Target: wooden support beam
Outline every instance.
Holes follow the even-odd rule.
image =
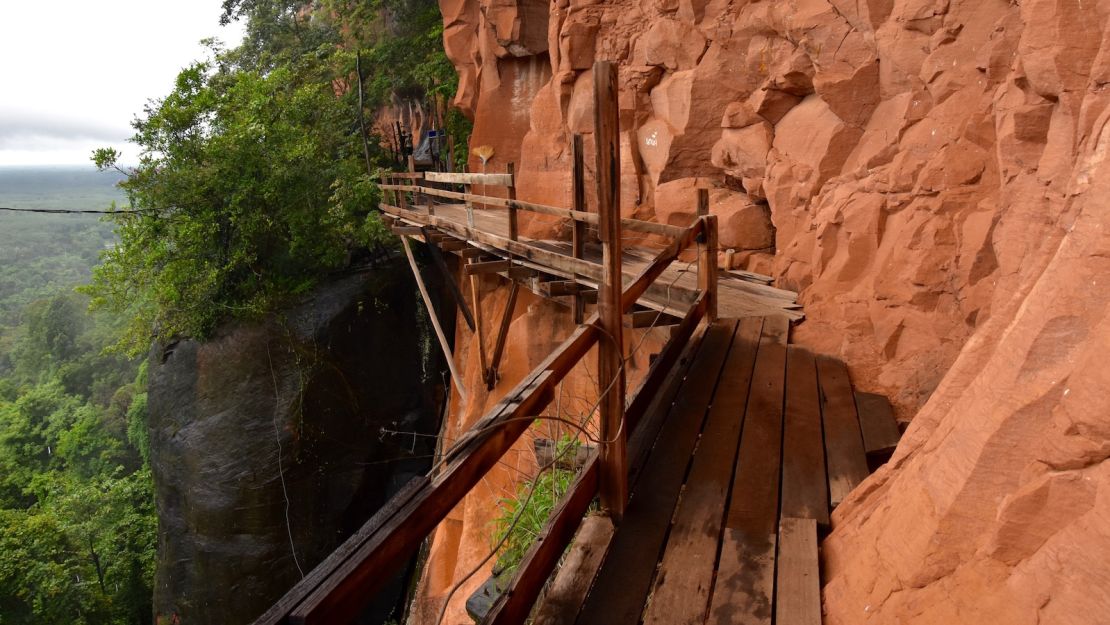
[[[584,287],[573,280],[552,280],[554,281],[541,282],[538,287],[542,295],[546,297],[559,297],[578,294]]]
[[[599,238],[602,244],[603,278],[599,288],[598,312],[603,337],[598,348],[598,374],[599,384],[604,393],[600,404],[600,417],[602,438],[600,487],[601,503],[618,525],[623,517],[628,495],[628,471],[624,422],[625,382],[622,312],[623,276],[621,266],[622,249],[620,205],[620,156],[617,69],[610,61],[598,61],[593,66],[595,106],[594,117],[594,135],[596,143],[596,181],[599,221]]]
[[[487,389],[492,391],[498,380],[498,368],[503,353],[508,332],[516,302],[519,288],[519,283],[512,281],[510,291],[503,314],[489,369],[486,375]]]
[[[700,291],[707,294],[707,317],[711,322],[717,318],[718,310],[718,268],[717,263],[718,241],[717,216],[709,215],[698,218],[703,225],[701,238],[702,242],[698,262],[698,287]]]
[[[709,215],[709,189],[702,187],[696,190],[697,194],[697,204],[696,215],[700,217]]]
[[[511,280],[522,280],[529,279],[536,276],[539,272],[536,270],[528,267],[517,265],[515,265],[506,271],[497,273]]]
[[[471,276],[479,274],[486,274],[507,271],[513,266],[510,260],[496,260],[494,261],[479,262],[473,261],[465,266],[465,271],[466,275]]]
[[[480,298],[480,275],[476,272],[469,271],[474,265],[486,263],[478,263],[472,259],[466,266],[470,281],[471,293],[476,322],[476,333],[477,347],[480,359],[481,373],[484,379],[488,372],[488,365],[485,352],[485,339],[484,329],[482,321],[482,312]]]
[[[429,254],[442,275],[454,300],[472,332],[475,328],[474,318],[462,292],[440,249],[431,237],[432,233],[423,228],[425,240],[428,245]]]
[[[458,239],[451,238],[442,241],[438,243],[440,249],[444,252],[457,252],[465,249],[469,246],[466,242]]]
[[[509,238],[514,241],[518,240],[518,221],[517,208],[514,202],[510,202],[508,210]],[[516,201],[516,191],[515,186],[510,186],[508,190],[509,200]],[[512,181],[514,174],[514,163],[510,162],[507,165],[507,174]]]
[[[674,317],[656,310],[640,310],[625,314],[624,327],[637,329],[675,325],[680,322]]]
[[[393,234],[397,236],[422,236],[423,233],[421,227],[411,226],[393,226],[392,229]]]
[[[573,161],[572,170],[572,209],[576,212],[586,212],[586,202],[584,172],[584,151],[582,135],[575,133],[572,139],[572,157]],[[572,240],[572,256],[577,259],[582,259],[584,255],[587,231],[587,223],[576,219],[573,223]],[[576,290],[574,294],[573,311],[575,324],[581,324],[584,318],[585,303]]]
[[[480,248],[470,247],[466,247],[459,252],[459,256],[466,259],[472,259],[490,256],[490,252],[487,251]]]
[[[467,396],[461,375],[455,365],[449,343],[436,314],[434,306],[411,250],[407,237],[402,237],[401,241],[425,305],[430,317],[432,324],[460,398],[465,401]]]

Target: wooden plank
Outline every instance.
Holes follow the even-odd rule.
[[[478,262],[471,262],[465,266],[465,273],[469,276],[502,272],[507,270],[513,266],[510,260],[497,260],[496,261]]]
[[[602,247],[602,278],[598,291],[598,313],[602,338],[599,343],[597,376],[602,395],[599,408],[602,440],[600,447],[601,472],[600,497],[602,506],[619,526],[627,501],[627,432],[624,421],[626,383],[623,357],[624,349],[622,316],[627,307],[623,306],[622,237],[620,207],[620,154],[617,67],[608,61],[598,61],[593,66],[594,90],[594,131],[596,154],[595,179],[598,203],[599,237]]]
[[[654,310],[639,310],[626,314],[623,322],[626,328],[640,329],[656,327],[662,327],[679,324],[679,319],[667,314]]]
[[[847,369],[842,362],[826,356],[818,356],[817,361],[818,377],[820,386],[829,484],[830,504],[834,508],[844,500],[852,489],[868,476],[868,470],[861,432]]]
[[[505,271],[497,273],[510,280],[526,280],[539,275],[538,271],[529,267],[515,265]]]
[[[516,195],[516,188],[511,186],[508,190],[508,194],[510,202],[508,208],[509,238],[514,241],[518,239],[518,217],[517,213],[518,209],[515,205]],[[507,164],[507,175],[512,179],[514,172],[514,163],[511,162]]]
[[[718,305],[718,267],[717,263],[718,241],[717,216],[704,216],[699,218],[701,226],[701,236],[704,241],[699,255],[698,276],[698,290],[707,294],[707,316],[709,320],[717,319]]]
[[[717,625],[736,624],[770,625],[772,616],[775,547],[779,501],[783,407],[786,350],[768,330],[769,319],[765,319],[759,346],[737,459],[722,540],[717,579],[714,588],[707,622]]]
[[[686,481],[643,621],[645,625],[699,625],[703,622],[712,585],[724,517],[762,324],[761,318],[747,318],[741,322],[722,372],[702,434]]]
[[[472,185],[476,184],[511,187],[514,185],[513,174],[467,173],[426,172],[424,178],[431,182]]]
[[[583,521],[564,560],[535,614],[531,625],[572,625],[588,592],[595,573],[600,567],[615,529],[610,518],[603,515],[591,515]]]
[[[437,244],[442,252],[458,252],[467,248],[468,244],[464,241],[452,238],[441,241]]]
[[[481,248],[471,247],[466,247],[459,252],[459,256],[465,259],[473,259],[486,257],[490,257],[490,252]]]
[[[577,212],[586,212],[586,207],[583,136],[577,133],[572,136],[572,209]],[[580,220],[574,220],[572,234],[572,256],[577,259],[582,259],[584,255],[587,231],[587,224]],[[575,323],[581,323],[584,318],[585,310],[585,301],[575,292],[573,305]]]
[[[598,224],[599,214],[523,201],[509,198],[503,198],[460,192],[450,191],[423,186],[401,185],[386,185],[380,185],[381,189],[397,193],[404,192],[419,193],[423,195],[458,200],[466,203],[481,204],[488,208],[509,208],[553,216],[594,225]],[[679,236],[684,227],[627,218],[622,218],[622,228],[634,231],[668,237]]]
[[[382,177],[397,179],[419,180],[425,178],[425,172],[384,172]]]
[[[602,265],[567,256],[520,241],[515,241],[446,219],[412,211],[404,211],[395,206],[381,204],[382,210],[395,213],[405,220],[424,225],[432,225],[459,237],[512,253],[515,259],[529,261],[542,268],[546,273],[561,274],[568,277],[576,274],[596,283],[602,282]],[[682,287],[668,284],[656,284],[646,280],[646,291],[638,292],[637,297],[647,294],[645,305],[658,309],[658,302],[669,302],[668,310],[685,311],[685,306],[694,300],[695,293]],[[626,281],[635,279],[626,275]],[[689,229],[684,229],[685,234],[689,234]]]
[[[869,461],[885,462],[894,451],[900,439],[901,434],[889,400],[884,396],[875,394],[856,391],[854,395],[864,443],[864,448]]]
[[[696,189],[696,215],[700,217],[709,215],[709,188],[700,187]]]
[[[790,322],[787,317],[780,315],[773,315],[765,318],[763,333],[780,345],[787,345],[789,341],[790,326]]]
[[[503,353],[517,298],[519,289],[519,285],[516,281],[512,282],[500,325],[499,330],[491,360],[489,372],[486,379],[487,383],[487,389],[492,390],[497,383],[499,364]]]
[[[471,300],[473,304],[475,319],[475,336],[483,380],[488,374],[488,364],[485,349],[485,329],[483,323],[481,300],[481,278],[478,272],[471,271],[471,268],[477,265],[487,265],[490,263],[481,263],[473,259],[464,266],[469,277],[471,296]],[[500,263],[508,263],[508,261],[490,261]]]
[[[289,590],[263,614],[252,625],[279,625],[286,622],[287,615],[327,578],[336,569],[403,507],[418,491],[426,486],[431,479],[426,476],[412,479],[382,506],[371,518]]]
[[[657,390],[666,386],[664,380],[668,378],[684,352],[683,348],[694,333],[704,316],[705,310],[705,299],[703,294],[697,300],[672,334],[664,348],[649,368],[648,372],[633,393],[625,414],[629,430],[635,432],[639,423],[648,413],[649,409],[657,400]],[[669,407],[669,400],[663,407]]]
[[[816,365],[813,354],[801,347],[788,346],[784,430],[781,515],[785,517],[813,519],[822,527],[829,527],[829,500]]]
[[[558,297],[576,294],[584,288],[577,283],[569,280],[555,280],[540,283],[538,287],[541,293],[548,297]]]
[[[639,475],[623,522],[614,536],[609,552],[578,619],[580,625],[630,625],[638,623],[650,590],[657,560],[681,489],[686,468],[705,417],[712,392],[716,385],[737,324],[736,320],[719,320],[708,329],[701,348],[662,426],[654,449]]]
[[[399,236],[422,236],[423,233],[421,227],[407,226],[393,226],[391,229],[394,235]]]
[[[364,606],[366,599],[374,593],[403,562],[414,553],[426,536],[482,478],[530,425],[529,416],[538,414],[553,398],[552,371],[543,371],[538,375],[527,376],[524,387],[518,387],[509,395],[512,399],[497,406],[490,426],[463,444],[465,451],[452,459],[441,473],[417,493],[364,544],[341,565],[290,614],[289,622],[295,625],[308,625],[350,622]]]
[[[578,475],[560,504],[552,513],[544,528],[522,560],[516,572],[507,586],[508,590],[500,596],[482,621],[482,625],[517,625],[525,622],[540,592],[581,522],[599,487],[600,463],[595,454]]]
[[[471,331],[475,330],[475,323],[474,318],[453,273],[448,266],[439,245],[433,240],[430,232],[425,228],[423,232],[428,246],[429,254],[442,275],[445,283],[448,285],[448,289]]]
[[[778,545],[775,618],[776,625],[821,625],[821,602],[819,572],[819,558],[816,522],[812,519],[783,517],[780,522]]]

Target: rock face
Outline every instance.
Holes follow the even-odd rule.
[[[303,304],[268,322],[234,325],[206,343],[185,341],[155,348],[151,355],[149,407],[152,461],[160,523],[154,606],[160,622],[245,624],[251,622],[358,527],[406,480],[427,470],[432,438],[417,435],[397,436],[381,429],[435,435],[438,421],[425,377],[424,337],[417,322],[416,290],[405,266],[345,278],[321,288]],[[400,580],[391,591],[386,591],[371,611],[381,623],[399,600]]]
[[[446,23],[445,44],[463,79],[457,104],[475,119],[474,144],[497,145],[490,172],[515,162],[523,200],[569,204],[570,134],[583,133],[591,154],[590,66],[600,58],[620,63],[623,214],[679,224],[693,208],[692,188],[709,184],[714,212],[722,215],[722,238],[741,248],[772,244],[745,257],[752,266],[772,271],[781,286],[800,290],[808,320],[795,331],[796,341],[847,360],[857,386],[891,396],[903,422],[917,414],[895,459],[840,509],[825,549],[829,579],[824,598],[830,623],[1099,623],[1110,609],[1110,478],[1107,474],[1107,378],[1095,359],[1106,345],[1106,196],[1110,67],[1110,2],[1103,0],[804,0],[723,2],[715,0],[555,0],[545,13],[531,1],[441,0]],[[537,353],[550,348],[557,332],[528,337]],[[546,45],[533,35],[546,14]],[[565,314],[547,323],[568,324]]]

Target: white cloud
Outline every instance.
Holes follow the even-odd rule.
[[[0,25],[0,138],[0,165],[35,164],[88,164],[92,148],[110,146],[123,151],[125,161],[137,157],[134,147],[125,143],[132,133],[130,123],[148,100],[167,95],[179,70],[205,55],[199,40],[215,36],[234,46],[241,38],[242,26],[219,27],[221,0],[115,0],[109,4],[82,0],[58,0],[49,4],[21,2],[6,3]]]

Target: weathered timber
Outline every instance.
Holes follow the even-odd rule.
[[[391,230],[395,236],[422,236],[423,233],[421,227],[407,226],[393,226]]]
[[[513,280],[502,317],[491,360],[490,368],[486,378],[487,390],[492,390],[497,383],[499,366],[516,303],[519,288],[519,284]]]
[[[508,210],[508,216],[509,238],[514,241],[518,239],[518,217],[517,213],[518,209],[515,204],[516,196],[516,190],[515,186],[510,186],[508,190],[509,199]],[[507,164],[507,174],[512,180],[514,173],[514,163],[511,162]]]
[[[854,488],[868,476],[868,468],[854,400],[846,367],[842,362],[825,356],[816,358],[821,396],[829,483],[830,503],[834,508],[840,504]]]
[[[603,394],[600,403],[600,427],[603,440],[600,450],[601,466],[600,492],[602,505],[619,525],[624,512],[628,494],[627,480],[626,431],[624,427],[625,377],[623,362],[622,286],[623,274],[621,269],[622,251],[620,205],[620,155],[617,67],[607,61],[599,61],[593,66],[594,86],[594,134],[596,145],[596,184],[599,220],[599,236],[602,246],[602,280],[599,286],[598,311],[603,337],[598,350],[598,381]]]
[[[615,528],[609,517],[600,514],[588,516],[584,519],[560,568],[534,615],[531,625],[569,625],[573,623],[589,590],[593,576],[601,565]]]
[[[769,319],[765,319],[751,385],[722,539],[717,581],[714,588],[707,622],[714,624],[770,625],[772,617],[775,548],[779,500],[786,349],[768,329]]]
[[[707,294],[707,318],[712,321],[717,318],[718,308],[718,283],[717,272],[718,232],[716,216],[701,216],[698,221],[701,225],[700,235],[703,240],[699,256],[698,275],[698,287],[700,291]]]
[[[866,453],[870,464],[880,464],[886,461],[894,451],[900,439],[900,432],[889,400],[881,395],[856,391],[854,395]]]
[[[485,330],[482,317],[481,296],[481,281],[479,272],[471,271],[472,267],[479,265],[487,265],[490,263],[481,263],[473,259],[465,265],[466,273],[469,277],[471,293],[471,299],[474,308],[476,327],[475,333],[480,360],[481,372],[484,379],[488,374],[488,366],[485,349]],[[508,261],[490,261],[500,263],[508,263]]]
[[[572,139],[572,210],[577,213],[586,213],[583,136],[576,133]],[[585,251],[587,225],[585,221],[575,219],[573,223],[572,236],[572,256],[577,259],[582,259]],[[575,323],[581,323],[584,318],[585,308],[585,301],[575,292],[573,306]]]
[[[497,261],[477,262],[471,262],[465,266],[465,271],[466,275],[471,276],[481,274],[497,273],[509,270],[512,265],[511,261],[507,260],[495,260]]]
[[[425,180],[432,182],[471,185],[475,184],[510,187],[514,186],[514,183],[512,174],[484,173],[456,173],[434,172],[426,172],[424,176]]]
[[[655,310],[638,310],[625,315],[624,324],[626,328],[639,329],[674,325],[679,322],[675,317]]]
[[[780,521],[778,544],[775,618],[776,625],[822,625],[819,571],[819,560],[816,522],[809,518],[792,518],[784,516]]]
[[[697,441],[708,405],[736,328],[736,320],[720,320],[707,330],[702,346],[662,426],[650,459],[638,475],[625,517],[614,537],[607,556],[577,621],[581,625],[633,625],[638,622],[650,590],[655,567],[684,477],[684,471],[675,468],[685,466]]]
[[[725,363],[673,522],[649,604],[643,619],[645,625],[700,625],[704,619],[713,582],[718,547],[749,390],[762,324],[761,318],[742,319]]]
[[[813,354],[804,348],[788,346],[784,431],[781,516],[786,517],[814,519],[820,527],[829,527],[829,500],[816,365]]]

